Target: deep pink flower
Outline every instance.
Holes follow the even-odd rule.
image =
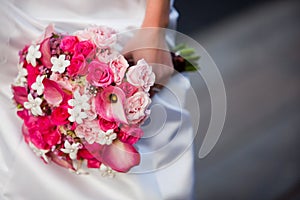
[[[99,123],[101,130],[106,131],[111,129],[115,129],[119,126],[118,125],[116,122],[112,121],[105,120],[104,118],[100,118],[99,121]]]
[[[79,42],[77,37],[75,36],[67,36],[63,37],[62,41],[61,39],[60,48],[65,52],[74,53],[75,47],[75,45]]]
[[[118,135],[119,140],[125,143],[131,144],[131,145],[137,142],[142,136],[144,132],[143,131],[141,128],[133,126],[129,126],[126,125],[122,126],[120,131]]]
[[[125,117],[124,109],[123,105],[125,101],[125,95],[123,91],[119,88],[114,86],[109,86],[97,94],[96,99],[95,105],[96,107],[96,111],[100,116],[101,117],[108,121],[114,121],[127,124],[126,115]]]
[[[38,66],[34,67],[30,64],[26,64],[28,65],[25,65],[28,73],[27,78],[27,83],[29,88],[31,88],[31,86],[35,81],[36,83],[36,78],[39,74],[40,75],[39,67]]]
[[[102,87],[106,87],[112,83],[113,81],[113,73],[107,64],[97,61],[93,61],[89,64],[88,69],[87,81],[91,84],[95,86]]]
[[[90,168],[99,168],[101,164],[101,162],[94,157],[87,149],[83,148],[84,149],[79,149],[77,155],[78,159],[86,159],[87,161],[87,167]]]
[[[27,89],[25,87],[17,86],[12,86],[13,96],[14,99],[17,104],[19,104],[23,105],[25,101],[26,102],[28,101],[27,96],[28,96]]]
[[[68,112],[68,107],[66,106],[59,106],[61,107],[54,108],[51,115],[52,122],[56,125],[63,125],[69,123],[68,118],[71,115]]]
[[[79,74],[85,74],[87,70],[85,68],[86,64],[85,57],[81,54],[77,54],[73,56],[70,62],[70,66],[68,66],[67,71],[70,76],[75,76]]]
[[[85,57],[87,57],[92,53],[95,48],[95,45],[91,42],[87,40],[85,41],[80,41],[80,42],[76,44],[75,49],[75,54],[81,54]]]
[[[33,143],[37,148],[44,149],[49,149],[54,145],[56,145],[60,143],[61,138],[61,134],[57,129],[57,128],[51,121],[47,115],[43,117],[34,118],[37,120],[34,123],[28,124],[27,128],[28,132],[28,137],[29,141]]]

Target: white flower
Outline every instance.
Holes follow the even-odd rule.
[[[68,102],[69,105],[75,107],[77,109],[90,110],[90,104],[88,103],[89,99],[89,97],[88,96],[84,94],[81,96],[78,90],[74,92],[74,99],[70,99]]]
[[[50,60],[53,65],[51,69],[52,72],[56,72],[63,73],[65,71],[66,67],[68,67],[70,65],[70,61],[65,59],[65,55],[60,55],[59,58],[55,57],[51,57],[51,60]]]
[[[86,113],[84,111],[80,111],[82,110],[77,108],[70,109],[69,107],[68,112],[70,115],[71,116],[67,119],[71,122],[75,122],[76,120],[76,123],[80,124],[84,121],[81,119],[84,119],[88,117]]]
[[[27,81],[26,77],[28,74],[28,73],[27,69],[23,67],[23,62],[19,64],[18,67],[18,74],[15,80],[14,85],[19,86],[24,86]]]
[[[114,178],[115,176],[115,171],[110,168],[110,167],[103,164],[101,164],[100,169],[101,173],[102,171],[102,176],[105,177]]]
[[[33,143],[29,142],[29,146],[32,150],[38,157],[42,157],[45,161],[46,162],[48,163],[49,162],[48,158],[45,154],[50,151],[48,150],[40,149],[36,147]]]
[[[67,154],[69,154],[69,155],[72,160],[76,159],[78,150],[80,145],[80,143],[74,143],[71,145],[67,139],[64,144],[64,147],[66,148],[62,149],[61,150],[61,151]]]
[[[42,84],[44,78],[46,77],[44,76],[40,76],[39,74],[36,78],[36,82],[31,85],[31,87],[33,90],[37,90],[37,94],[40,95],[42,95],[44,91],[44,87],[43,82]]]
[[[115,131],[112,129],[110,129],[105,132],[103,131],[98,134],[98,137],[96,141],[100,144],[102,145],[106,144],[104,145],[108,145],[112,144],[112,141],[117,138],[117,134],[113,132]]]
[[[36,65],[36,59],[41,58],[41,54],[42,55],[40,51],[39,52],[40,45],[36,45],[32,44],[28,49],[28,54],[27,52],[26,59],[27,63],[31,63],[31,65],[35,67]]]
[[[24,102],[24,107],[29,110],[31,110],[31,113],[36,116],[39,115],[43,115],[43,113],[40,106],[42,102],[42,99],[37,97],[37,98],[34,99],[31,94],[28,94],[28,102]]]

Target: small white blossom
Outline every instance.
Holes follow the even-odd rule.
[[[42,102],[42,99],[37,97],[37,98],[34,99],[31,94],[28,94],[28,102],[24,102],[24,107],[29,110],[31,110],[31,113],[36,116],[39,115],[43,115],[43,113],[40,106]]]
[[[39,74],[36,78],[36,82],[31,85],[31,88],[34,90],[36,90],[38,95],[42,95],[44,91],[44,87],[43,82],[42,84],[44,77],[45,79],[45,76],[41,76]]]
[[[89,97],[88,96],[84,94],[81,96],[78,90],[74,92],[74,99],[70,99],[68,102],[69,105],[72,106],[77,109],[90,110],[90,104],[88,103],[89,99]]]
[[[67,119],[71,122],[75,122],[79,124],[80,124],[84,121],[82,120],[88,117],[86,113],[80,109],[75,108],[71,109],[69,107],[68,112],[70,115],[71,116]]]
[[[115,171],[110,168],[110,167],[103,164],[101,164],[100,169],[101,173],[102,171],[102,176],[105,177],[114,178],[115,176]]]
[[[23,62],[19,64],[18,67],[18,74],[14,82],[14,85],[19,86],[24,86],[27,81],[26,75],[27,77],[28,73],[27,69],[23,67]]]
[[[48,158],[45,154],[50,151],[48,150],[40,149],[36,147],[33,143],[29,142],[29,146],[32,150],[38,157],[42,157],[45,161],[46,162],[48,163],[49,162]]]
[[[40,45],[36,45],[32,44],[28,49],[28,54],[27,52],[26,59],[27,63],[31,63],[31,65],[35,67],[36,65],[36,59],[41,58],[41,54],[42,55],[40,51],[39,52]]]
[[[70,61],[65,59],[65,55],[60,55],[59,58],[55,57],[51,57],[51,60],[50,60],[53,65],[51,69],[52,72],[59,72],[60,74],[64,72],[67,66],[68,67],[70,65]]]
[[[112,129],[107,130],[106,132],[102,131],[98,134],[98,137],[96,141],[100,144],[103,145],[108,145],[112,144],[112,141],[117,138],[117,134],[113,132],[115,131]]]
[[[64,144],[64,147],[66,148],[61,149],[61,151],[67,154],[69,154],[70,158],[73,160],[77,158],[77,154],[80,144],[81,143],[76,143],[70,144],[68,140],[66,140]]]

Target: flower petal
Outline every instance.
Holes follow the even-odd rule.
[[[134,147],[134,146],[124,143],[118,140],[115,140],[112,145],[104,145],[104,146],[101,153],[102,153],[102,159],[104,164],[110,166],[113,170],[121,172],[127,172],[133,167],[139,164],[140,162],[140,155]]]
[[[40,49],[40,50],[42,54],[41,61],[44,66],[50,69],[52,66],[52,64],[50,60],[51,59],[50,44],[50,38],[45,39],[41,44]]]
[[[62,102],[64,97],[64,93],[57,83],[48,79],[44,79],[43,82],[45,88],[44,91],[44,97],[48,103],[52,105],[57,106]]]
[[[17,86],[12,86],[13,96],[14,99],[16,103],[23,105],[25,101],[26,103],[27,101],[27,91],[25,87]]]
[[[96,110],[99,115],[103,118],[108,121],[114,121],[122,123],[128,124],[125,114],[123,105],[125,100],[125,94],[122,89],[113,86],[109,86],[96,96],[96,103],[95,101],[96,106]],[[111,100],[111,95],[115,95],[117,101]]]

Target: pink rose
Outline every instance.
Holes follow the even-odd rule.
[[[122,82],[124,83],[121,83],[118,87],[122,89],[126,96],[126,98],[130,97],[131,96],[136,92],[138,91],[138,88],[134,86],[127,82]]]
[[[66,36],[61,40],[60,47],[60,48],[65,52],[73,53],[75,49],[75,46],[78,42],[78,38],[75,36]]]
[[[84,138],[89,144],[93,144],[96,141],[99,131],[100,128],[97,120],[92,120],[94,121],[86,121],[83,123],[78,125],[75,130],[76,135],[80,138]]]
[[[140,128],[134,126],[130,126],[124,125],[126,126],[122,126],[120,131],[118,135],[119,140],[125,143],[131,144],[131,145],[135,143],[141,138],[143,134],[143,130]]]
[[[28,138],[37,148],[44,149],[49,149],[54,145],[59,144],[61,140],[61,134],[57,129],[57,128],[47,116],[43,117],[34,118],[37,119],[32,123],[26,123],[28,124],[27,129],[28,127]]]
[[[71,115],[68,113],[68,109],[67,106],[62,106],[58,107],[54,109],[53,110],[51,116],[52,122],[56,125],[63,125],[69,123],[68,118]]]
[[[112,71],[114,74],[114,81],[117,85],[121,84],[122,81],[126,71],[129,65],[126,59],[121,55],[119,55],[119,56],[110,62],[110,67]]]
[[[80,41],[80,42],[76,44],[75,49],[76,54],[81,54],[85,57],[89,57],[88,56],[95,48],[94,44],[91,42],[87,40],[85,41]]]
[[[96,45],[97,46],[101,48],[102,47],[107,47],[115,43],[116,41],[116,32],[112,29],[108,27],[102,26],[91,26],[83,31],[79,31],[74,34],[82,41],[83,40],[89,40],[93,41]]]
[[[107,64],[97,61],[93,61],[89,64],[88,69],[88,74],[86,78],[89,83],[95,86],[102,87],[106,87],[112,83],[113,81],[113,74],[111,70]]]
[[[70,76],[82,75],[86,73],[87,70],[85,68],[86,65],[85,58],[82,54],[78,54],[77,56],[77,54],[73,56],[70,63],[70,66],[68,66],[67,71]]]
[[[142,121],[149,114],[149,110],[147,110],[147,109],[151,102],[151,100],[147,94],[147,93],[140,91],[138,92],[136,92],[133,96],[129,97],[126,101],[125,107],[125,111],[128,121],[132,124],[136,124]]]
[[[141,87],[145,92],[148,92],[150,88],[154,83],[155,79],[155,75],[152,71],[152,67],[147,64],[144,59],[142,59],[137,62],[137,65],[130,67],[126,75],[127,79],[128,82],[133,85],[137,87]]]
[[[118,126],[119,125],[115,122],[106,120],[102,118],[100,118],[99,121],[98,120],[101,130],[106,131],[110,129],[116,129]]]

